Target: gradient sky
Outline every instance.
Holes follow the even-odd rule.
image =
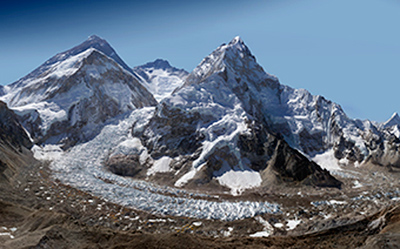
[[[24,76],[55,54],[66,50],[84,41],[88,36],[95,34],[107,40],[127,64],[133,67],[160,58],[168,59],[172,65],[190,71],[207,55],[221,44],[228,42],[239,34],[266,71],[277,76],[282,83],[297,88],[305,88],[313,94],[321,95],[340,104],[351,118],[356,118],[383,121],[389,118],[393,112],[400,112],[400,81],[398,75],[400,69],[400,0],[259,0],[243,1],[235,0],[193,1],[187,0],[149,1],[91,1],[87,0],[51,1],[5,1],[0,4],[0,84],[6,85]]]

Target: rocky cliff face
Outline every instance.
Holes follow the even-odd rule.
[[[5,88],[7,92],[1,99],[7,102],[19,116],[23,124],[37,143],[62,143],[65,149],[79,142],[86,141],[94,137],[100,131],[103,124],[112,118],[137,108],[155,105],[157,103],[151,94],[142,86],[137,77],[126,70],[113,49],[102,39],[95,37],[90,37],[86,42],[72,49],[57,55],[27,76]]]
[[[28,135],[25,130],[22,126],[18,121],[18,117],[14,112],[10,110],[4,102],[0,101],[0,138],[3,144],[7,144],[17,150],[19,150],[23,147],[30,149],[33,145]]]
[[[16,115],[9,109],[5,103],[0,101],[0,183],[4,181],[8,181],[11,176],[15,173],[17,169],[27,164],[29,160],[33,160],[28,150],[31,148],[33,144],[24,129],[20,124]]]

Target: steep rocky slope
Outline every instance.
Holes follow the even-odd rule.
[[[0,101],[0,182],[4,181],[9,182],[10,178],[14,175],[19,168],[27,165],[30,161],[34,161],[31,152],[27,149],[30,149],[33,144],[27,134],[23,127],[19,123],[16,115],[10,110],[8,108],[5,103]]]

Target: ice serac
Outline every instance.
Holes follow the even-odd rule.
[[[1,98],[20,116],[24,126],[30,133],[36,143],[50,143],[54,144],[61,143],[66,148],[80,142],[86,141],[97,135],[104,123],[116,116],[144,106],[153,106],[157,103],[151,94],[142,86],[137,77],[130,73],[112,57],[119,58],[104,40],[93,36],[82,44],[72,49],[57,55],[22,79],[6,87],[6,94]],[[107,54],[97,48],[104,50]]]
[[[281,92],[282,88],[276,77],[266,73],[258,64],[250,51],[240,38],[236,37],[228,44],[219,47],[202,61],[187,78],[182,86],[160,103],[145,129],[138,131],[133,126],[133,135],[139,137],[151,160],[142,160],[145,164],[166,157],[171,158],[169,164],[170,170],[166,174],[170,174],[170,183],[176,186],[192,188],[228,189],[234,194],[241,194],[245,189],[264,187],[276,182],[291,184],[304,184],[339,187],[340,183],[327,172],[288,145],[284,137],[274,129],[272,119],[280,112],[271,107],[282,105]],[[163,177],[148,177],[157,180]],[[285,165],[279,164],[286,161]]]
[[[188,74],[185,70],[176,68],[171,66],[167,60],[158,59],[153,62],[150,62],[140,66],[133,68],[133,71],[143,79],[144,85],[149,91],[153,94],[157,101],[160,101],[164,98],[170,95],[176,88],[181,87],[184,81]]]

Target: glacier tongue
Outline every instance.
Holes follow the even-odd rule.
[[[132,114],[121,120],[115,120],[116,124],[112,124],[105,126],[101,133],[92,140],[86,143],[77,145],[69,150],[58,155],[51,164],[51,168],[55,173],[55,177],[59,179],[64,183],[101,197],[109,201],[156,214],[180,216],[196,218],[228,220],[234,220],[246,218],[265,213],[274,213],[279,212],[279,206],[266,202],[260,202],[240,201],[236,202],[224,201],[219,202],[215,201],[208,201],[204,199],[197,199],[196,196],[201,196],[206,197],[206,195],[191,193],[183,190],[167,187],[163,187],[143,181],[134,180],[115,175],[105,170],[103,166],[103,162],[118,145],[130,139],[130,131],[132,124],[137,120],[136,127],[141,127],[151,118],[154,108],[143,108],[138,110],[133,111]],[[36,154],[40,155],[36,148]]]

